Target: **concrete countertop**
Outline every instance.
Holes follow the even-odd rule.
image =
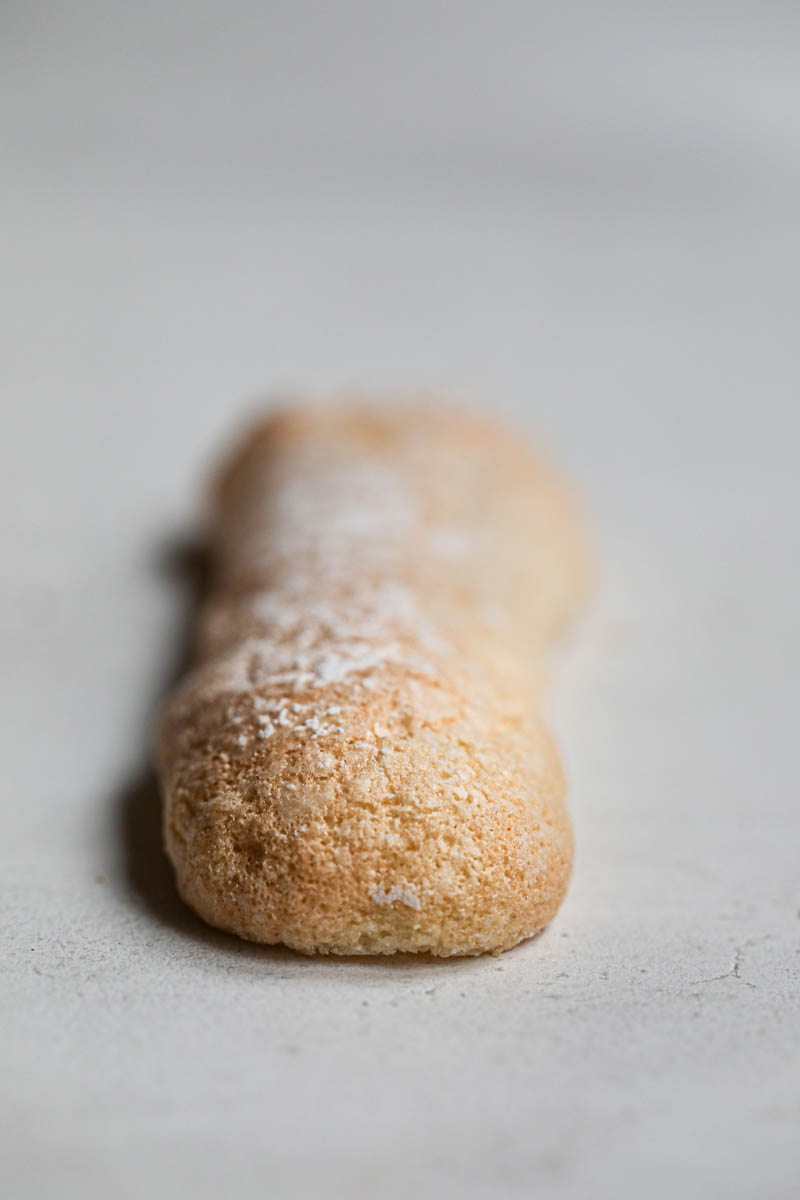
[[[796,268],[800,265],[797,22],[759,23],[755,7],[721,19],[714,4],[628,21],[621,6],[599,23],[548,16],[551,57],[538,58],[532,84],[524,47],[537,41],[523,6],[508,5],[502,57],[489,55],[477,5],[455,48],[472,78],[490,56],[487,129],[423,55],[406,91],[416,19],[444,38],[446,18],[412,6],[380,39],[357,4],[296,30],[289,9],[261,40],[255,10],[241,5],[238,41],[174,6],[104,21],[91,4],[11,20],[0,127],[6,148],[2,224],[2,1155],[12,1197],[795,1197],[800,1186],[800,809],[796,681],[800,600]],[[158,803],[148,768],[151,715],[186,636],[181,552],[199,512],[206,469],[264,389],[404,391],[466,396],[534,432],[577,483],[595,530],[601,582],[591,611],[557,666],[551,715],[570,775],[578,861],[567,903],[541,938],[499,958],[448,962],[309,961],[206,930],[180,903],[159,846]],[[296,79],[324,75],[324,63],[346,62],[352,31],[360,27],[372,54],[364,87],[389,79],[379,122],[342,71],[314,106]]]

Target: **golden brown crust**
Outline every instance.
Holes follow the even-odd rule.
[[[548,643],[580,600],[586,577],[584,548],[569,498],[551,474],[511,437],[482,419],[449,412],[341,407],[285,411],[256,426],[227,466],[214,493],[215,588],[199,627],[199,664],[168,702],[159,725],[159,758],[165,801],[166,844],[184,897],[208,922],[259,942],[282,942],[301,951],[344,954],[425,951],[439,955],[497,952],[540,930],[554,915],[567,887],[573,852],[560,763],[537,714],[534,684]]]

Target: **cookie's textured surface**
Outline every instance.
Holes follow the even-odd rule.
[[[283,943],[303,951],[348,954],[417,951],[448,955],[499,951],[538,931],[552,918],[565,892],[573,853],[560,764],[537,712],[537,693],[546,646],[571,613],[584,588],[584,546],[567,496],[552,475],[509,435],[480,419],[450,412],[339,406],[281,412],[254,429],[225,470],[213,502],[214,588],[199,629],[199,664],[167,704],[160,723],[159,758],[165,801],[166,842],[182,895],[208,922],[254,940]]]

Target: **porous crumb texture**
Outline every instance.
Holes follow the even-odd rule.
[[[165,838],[182,896],[210,923],[256,941],[283,944],[308,953],[385,954],[406,951],[451,955],[498,952],[539,931],[554,915],[567,888],[573,846],[559,761],[538,713],[547,650],[582,598],[586,577],[584,543],[569,495],[549,471],[510,434],[473,415],[432,408],[373,408],[356,404],[280,411],[253,428],[222,473],[212,503],[213,588],[198,628],[197,665],[166,704],[159,726],[159,764],[165,802]]]

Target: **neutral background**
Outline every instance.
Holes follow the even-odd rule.
[[[2,1156],[13,1200],[111,1196],[440,1198],[796,1197],[800,1188],[800,808],[798,801],[798,314],[800,256],[800,9],[793,3],[546,4],[48,3],[15,0],[0,15],[0,273],[2,765]],[[443,963],[319,961],[247,946],[202,928],[178,903],[159,846],[157,802],[147,772],[149,721],[184,640],[187,597],[179,547],[195,520],[206,467],[258,397],[288,389],[329,396],[350,387],[383,394],[419,390],[485,403],[533,431],[578,483],[593,523],[603,579],[592,611],[563,659],[551,712],[571,776],[579,859],[567,904],[545,936],[499,959]]]

